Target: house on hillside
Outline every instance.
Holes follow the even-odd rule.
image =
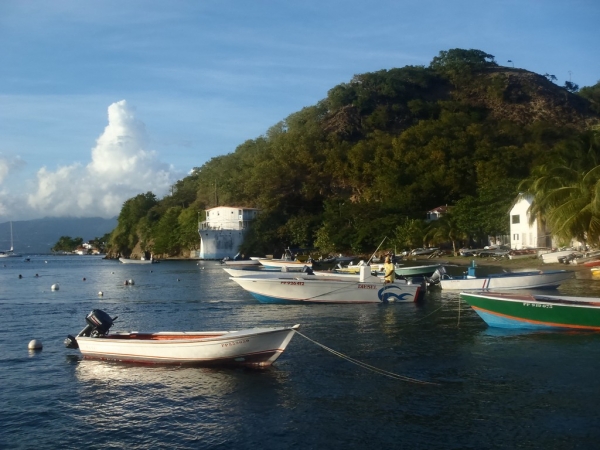
[[[200,246],[199,259],[222,259],[227,257],[232,258],[237,254],[252,220],[254,220],[259,212],[259,209],[227,206],[221,206],[206,210],[206,220],[199,223]]]
[[[448,212],[450,208],[448,205],[443,205],[445,206],[440,206],[433,209],[427,212],[427,215],[426,222],[430,222],[439,219]]]
[[[525,248],[552,247],[552,238],[544,223],[536,219],[530,224],[528,212],[533,200],[532,196],[520,193],[517,197],[509,213],[510,219],[510,245],[511,249],[519,250]]]

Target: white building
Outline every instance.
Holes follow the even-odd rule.
[[[226,257],[232,258],[237,254],[252,220],[257,216],[259,210],[254,208],[248,208],[223,206],[213,208],[206,210],[206,220],[199,223],[200,246],[199,259],[222,259]]]
[[[427,215],[426,222],[430,222],[434,220],[438,220],[448,212],[450,208],[446,205],[442,206],[440,206],[431,210],[427,212]]]
[[[552,247],[552,240],[551,235],[545,227],[536,217],[530,226],[528,211],[533,201],[533,197],[523,194],[519,194],[510,212],[510,248],[515,249],[546,247]]]

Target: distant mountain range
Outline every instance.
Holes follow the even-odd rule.
[[[117,226],[117,218],[104,219],[99,217],[89,218],[67,218],[47,218],[24,221],[13,221],[12,224],[14,249],[17,254],[38,254],[51,253],[51,249],[57,242],[61,236],[80,237],[86,242],[110,232]],[[10,222],[2,222],[0,226],[0,250],[10,249],[11,241]]]

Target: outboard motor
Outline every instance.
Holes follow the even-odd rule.
[[[111,318],[108,314],[103,311],[98,309],[93,309],[86,317],[87,326],[76,336],[94,337],[105,336],[113,324],[117,317]],[[75,337],[68,335],[64,342],[65,346],[68,348],[79,348]]]
[[[307,274],[308,275],[314,275],[314,271],[309,267],[305,265],[302,270],[302,272]]]
[[[427,278],[427,282],[430,286],[438,284],[443,276],[444,275],[446,274],[446,269],[442,266],[435,270],[431,277]]]

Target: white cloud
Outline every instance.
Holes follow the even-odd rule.
[[[37,184],[35,192],[27,195],[27,205],[39,215],[46,216],[95,216],[110,217],[118,214],[124,201],[140,193],[151,191],[160,197],[164,195],[181,174],[175,173],[173,167],[159,161],[156,153],[149,149],[150,141],[144,124],[135,117],[135,110],[123,100],[108,106],[108,124],[91,152],[91,162],[85,166],[79,163],[59,168],[53,172],[44,167],[37,172]]]
[[[7,157],[0,155],[0,184],[2,184],[4,180],[9,174],[11,172],[17,170],[24,165],[24,161],[18,157]]]

